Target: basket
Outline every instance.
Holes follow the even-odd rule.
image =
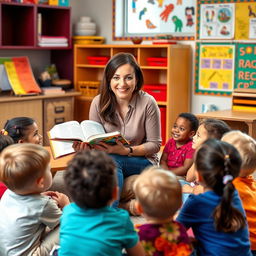
[[[99,91],[100,81],[78,81],[78,89],[82,94],[84,96],[93,97],[99,94]]]

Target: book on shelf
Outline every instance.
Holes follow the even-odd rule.
[[[52,129],[47,133],[50,141],[50,145],[53,156],[55,158],[69,154],[75,152],[73,148],[73,142],[78,141],[85,142],[92,146],[102,142],[113,145],[116,144],[117,140],[125,145],[129,145],[129,143],[119,131],[112,132],[106,133],[103,127],[100,123],[93,121],[89,120],[85,120],[80,123],[76,121],[70,121],[55,125],[54,125]]]
[[[63,87],[42,87],[41,90],[42,90],[42,94],[46,95],[59,94],[65,94],[65,91],[61,88]]]
[[[68,43],[43,43],[39,42],[38,45],[38,46],[43,47],[68,47]]]
[[[5,89],[3,90],[8,90],[8,88],[11,88],[15,94],[16,95],[21,95],[38,94],[42,91],[41,90],[34,77],[32,70],[30,66],[29,59],[26,57],[13,57],[9,58],[0,58],[0,64],[2,73],[1,74],[2,78],[0,82],[1,86],[0,87]],[[8,82],[6,79],[7,76]]]
[[[60,36],[45,36],[41,35],[39,41],[43,43],[66,43],[68,42],[68,38]]]

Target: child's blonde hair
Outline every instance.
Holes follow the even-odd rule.
[[[150,167],[144,171],[139,176],[136,180],[133,187],[137,199],[146,215],[150,217],[161,219],[165,219],[173,216],[180,207],[182,202],[182,193],[180,184],[176,176],[171,172],[165,170],[159,167]]]
[[[27,143],[21,143],[15,144],[9,146],[3,150],[0,156],[0,179],[10,190],[14,191],[21,190],[27,188],[30,184],[34,182],[43,175],[50,161],[50,155],[48,151],[39,145]]]
[[[249,175],[255,171],[256,167],[256,142],[253,138],[248,135],[237,130],[238,131],[231,131],[227,133],[223,136],[222,140],[231,144],[237,149],[240,154],[242,161],[241,170],[245,176]]]

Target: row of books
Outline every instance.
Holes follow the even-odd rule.
[[[42,47],[68,47],[68,38],[60,36],[39,36],[38,39],[38,45]]]

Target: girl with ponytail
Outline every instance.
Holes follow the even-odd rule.
[[[199,255],[212,256],[210,255],[233,256],[251,256],[248,228],[242,204],[237,192],[232,182],[239,174],[241,165],[241,158],[237,150],[231,145],[225,142],[214,139],[209,139],[200,146],[195,155],[195,165],[198,172],[199,180],[204,187],[204,193],[197,195],[190,195],[181,210],[177,219],[181,223],[187,228],[191,227],[198,242],[197,251]]]

